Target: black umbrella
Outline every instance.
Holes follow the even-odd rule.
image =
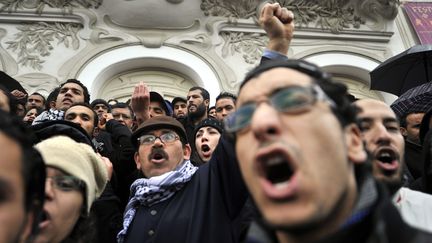
[[[396,100],[391,104],[391,107],[396,114],[400,117],[407,114],[414,113],[425,112],[429,111],[432,107],[432,82],[428,82],[428,83],[415,87],[409,90],[403,94]]]
[[[1,85],[6,88],[9,92],[12,92],[14,90],[18,90],[26,94],[28,93],[26,91],[18,81],[11,77],[9,75],[2,71],[0,71],[0,85]]]
[[[411,88],[418,86],[431,81],[432,75],[432,45],[417,45],[385,61],[372,71],[370,72],[371,82],[371,90],[378,90],[394,94],[398,96],[402,94]]]

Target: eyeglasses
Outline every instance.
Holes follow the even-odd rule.
[[[60,190],[63,191],[81,190],[85,188],[85,182],[80,179],[73,176],[69,176],[63,175],[61,176],[47,177],[45,180],[50,181],[51,185]]]
[[[318,85],[315,84],[309,87],[297,86],[292,86],[278,90],[269,97],[265,102],[270,103],[277,111],[285,113],[295,113],[313,105],[318,100],[323,101],[327,101],[331,107],[336,107],[335,103],[330,99]],[[229,114],[225,120],[225,128],[227,132],[237,132],[249,126],[253,115],[258,103],[250,103],[238,108],[236,112]]]
[[[159,136],[151,135],[142,135],[138,140],[141,146],[142,145],[152,145],[158,138],[165,144],[169,144],[175,142],[180,137],[173,132],[167,132],[169,133],[165,133]]]

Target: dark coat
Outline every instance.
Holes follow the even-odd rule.
[[[140,207],[130,227],[126,237],[126,242],[162,242],[213,243],[221,243],[238,242],[239,227],[235,220],[244,205],[247,196],[247,192],[241,177],[237,162],[235,157],[233,144],[225,139],[221,139],[210,162],[200,166],[189,182],[170,199],[150,207]]]
[[[423,163],[423,171],[421,172],[424,174],[410,185],[410,189],[419,191],[425,193],[427,193],[432,195],[432,130],[429,130],[425,136],[424,140],[423,149],[422,159]]]

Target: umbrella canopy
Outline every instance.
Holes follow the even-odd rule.
[[[371,82],[371,90],[378,90],[394,94],[399,96],[411,88],[418,86],[431,81],[432,77],[432,45],[417,45],[385,61],[372,71],[370,72]]]
[[[14,90],[18,90],[26,94],[28,93],[26,91],[18,81],[11,77],[9,75],[2,71],[0,71],[0,85],[4,86],[9,92],[12,92]]]
[[[429,111],[432,107],[432,82],[428,82],[428,83],[415,87],[409,90],[403,94],[396,100],[391,104],[391,107],[398,117],[402,117],[403,116],[414,112],[418,113],[419,112],[425,112]]]

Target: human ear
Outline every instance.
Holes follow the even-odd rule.
[[[365,162],[367,158],[367,154],[365,150],[364,145],[362,138],[361,132],[357,125],[353,124],[349,124],[351,125],[348,125],[344,128],[345,132],[345,137],[347,149],[348,156],[349,160],[353,162],[354,163],[363,163]]]

